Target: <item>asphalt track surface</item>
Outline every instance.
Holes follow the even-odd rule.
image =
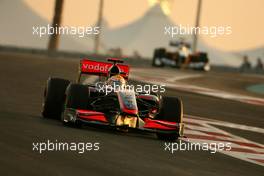
[[[235,175],[240,176],[244,175],[261,176],[264,172],[264,167],[241,160],[220,153],[212,154],[204,151],[179,151],[172,154],[168,152],[164,151],[164,142],[156,140],[155,135],[131,133],[126,134],[107,130],[90,127],[85,127],[80,129],[65,127],[59,121],[48,119],[44,119],[40,116],[42,92],[46,79],[50,76],[62,77],[72,80],[76,79],[78,68],[78,61],[67,59],[47,59],[43,57],[35,56],[8,54],[0,53],[0,81],[1,85],[0,90],[0,171],[1,175],[116,175],[201,175],[205,176],[220,175]],[[170,90],[166,94],[180,96],[184,103],[184,113],[192,115],[197,115],[208,118],[249,125],[263,128],[264,108],[261,106],[257,106],[199,95]],[[76,152],[58,151],[47,151],[41,154],[33,150],[32,142],[45,142],[46,140],[68,142],[100,142],[100,151],[86,151],[83,155]],[[263,135],[251,132],[246,132],[232,129],[232,133],[246,137],[257,142],[263,143]]]

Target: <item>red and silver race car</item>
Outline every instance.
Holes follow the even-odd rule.
[[[112,127],[119,130],[126,131],[133,129],[156,133],[158,138],[164,140],[174,140],[183,135],[183,122],[182,124],[183,108],[182,101],[176,97],[165,97],[153,92],[139,92],[126,88],[129,74],[129,66],[122,64],[121,60],[112,58],[105,62],[94,61],[86,59],[80,60],[80,69],[77,83],[67,80],[59,78],[49,78],[45,87],[44,94],[44,99],[42,112],[42,116],[46,118],[56,118],[61,120],[64,125],[70,125],[79,126],[83,124],[93,124]],[[93,78],[93,83],[88,82]],[[113,89],[113,86],[118,87],[118,89]]]

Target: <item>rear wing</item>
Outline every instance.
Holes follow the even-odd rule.
[[[108,76],[108,72],[109,70],[113,65],[113,63],[105,62],[95,61],[87,59],[82,59],[80,62],[80,74],[86,74],[102,76]],[[117,62],[116,67],[117,65],[120,71],[122,76],[126,79],[128,79],[129,73],[129,66],[124,64],[120,64],[118,63]]]

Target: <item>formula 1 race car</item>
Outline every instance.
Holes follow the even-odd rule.
[[[184,124],[182,123],[183,109],[182,101],[178,98],[174,97],[163,97],[157,93],[151,92],[138,92],[126,88],[129,74],[129,66],[122,64],[122,60],[111,58],[106,62],[102,62],[85,59],[80,61],[80,69],[77,84],[64,79],[58,78],[49,78],[45,87],[44,94],[44,99],[42,112],[42,116],[46,118],[56,118],[61,120],[64,125],[79,126],[83,124],[91,124],[107,126],[126,132],[131,129],[141,130],[156,133],[158,138],[162,140],[174,140],[183,135],[183,130]],[[87,83],[94,75],[97,82]],[[119,89],[108,89],[112,86],[119,86]]]
[[[166,65],[178,68],[189,68],[197,70],[209,71],[210,69],[209,59],[208,58],[207,53],[203,52],[197,52],[191,53],[190,46],[188,43],[184,42],[172,42],[171,41],[170,46],[176,47],[179,51],[170,52],[168,51],[164,48],[158,48],[154,50],[154,53],[152,62],[152,66],[158,67],[162,67]]]

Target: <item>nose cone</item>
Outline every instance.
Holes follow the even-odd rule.
[[[128,114],[133,115],[137,115],[138,113],[138,108],[137,106],[135,93],[134,91],[125,90],[117,92],[119,102],[121,111]]]

